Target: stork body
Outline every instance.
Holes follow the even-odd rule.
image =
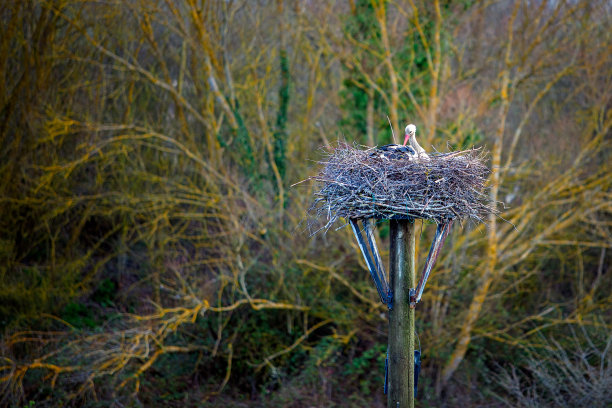
[[[400,145],[394,144],[387,144],[376,148],[372,155],[380,157],[387,160],[392,160],[411,159],[416,156],[416,152],[414,150],[411,146]]]

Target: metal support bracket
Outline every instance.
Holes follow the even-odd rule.
[[[382,261],[376,243],[372,227],[373,219],[362,219],[363,229],[358,224],[359,219],[350,219],[349,221],[371,276],[373,280],[382,303],[386,305],[390,311],[393,307],[393,296]],[[427,280],[440,253],[440,251],[452,226],[452,220],[446,223],[438,224],[435,236],[430,248],[420,279],[416,288],[410,289],[410,307],[414,309],[422,296]],[[361,232],[365,230],[365,237]]]
[[[363,229],[365,233],[367,240],[363,238],[362,230],[359,226],[358,219],[350,219],[349,221],[371,276],[373,280],[382,303],[386,305],[391,310],[393,306],[393,294],[390,288],[386,273],[377,247],[375,238],[372,229],[372,219],[362,219]]]
[[[441,249],[452,226],[452,221],[442,224],[438,224],[435,236],[433,241],[422,273],[416,288],[410,290],[410,307],[415,308],[417,303],[420,301],[425,286],[430,273],[439,255]]]

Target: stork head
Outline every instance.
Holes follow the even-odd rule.
[[[416,132],[416,126],[413,124],[409,124],[405,129],[405,140],[403,145],[406,145],[411,137],[415,137],[414,136]]]

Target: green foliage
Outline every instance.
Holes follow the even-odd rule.
[[[387,346],[386,344],[376,343],[351,360],[345,368],[343,375],[346,375],[352,381],[358,383],[360,389],[363,394],[367,394],[373,392],[383,384],[384,380],[384,370]]]
[[[390,111],[381,93],[389,94],[391,87],[389,73],[383,64],[380,56],[385,53],[381,38],[380,25],[376,18],[373,3],[368,0],[357,0],[355,4],[355,10],[344,19],[345,36],[350,37],[355,41],[369,47],[368,51],[360,50],[350,61],[340,94],[343,117],[340,123],[343,130],[352,139],[364,142],[367,131],[367,113],[368,103],[372,103],[374,127],[373,131],[374,143],[379,145],[392,142],[392,138],[387,117]],[[427,15],[421,19],[422,33],[414,29],[404,31],[401,37],[396,40],[398,45],[393,51],[392,60],[394,68],[402,77],[415,78],[410,83],[410,92],[414,99],[412,100],[407,92],[401,92],[399,103],[402,110],[401,123],[414,121],[418,114],[413,102],[424,104],[429,96],[428,91],[431,85],[431,69],[429,55],[432,51],[425,46],[433,42],[434,24],[430,8],[426,7],[423,11]],[[449,4],[445,2],[442,8],[445,14],[450,14]],[[376,88],[366,80],[365,75],[376,81]],[[361,69],[353,66],[355,64],[361,65]],[[447,35],[443,30],[442,35]],[[465,7],[469,7],[467,1]]]
[[[235,130],[228,132],[231,136],[230,138],[234,141],[231,147],[227,146],[225,135],[222,134],[218,135],[219,140],[222,147],[228,147],[236,161],[242,167],[244,174],[256,183],[258,182],[260,176],[260,172],[258,168],[258,163],[256,162],[252,139],[249,131],[240,112],[239,102],[234,100],[235,106],[236,105],[232,112],[239,127]]]
[[[481,146],[485,139],[484,135],[481,130],[476,127],[473,123],[461,123],[458,122],[452,123],[444,130],[444,136],[440,139],[444,140],[445,135],[449,142],[451,150],[466,150],[477,146]]]
[[[386,123],[385,115],[380,116],[382,104],[382,97],[375,92],[368,94],[369,84],[357,67],[346,67],[349,73],[344,80],[340,94],[342,102],[343,117],[340,124],[345,134],[350,134],[352,139],[365,143],[365,136],[367,132],[366,115],[367,106],[370,98],[376,113],[375,118],[377,129],[384,128]],[[350,37],[375,49],[380,51],[380,30],[377,23],[372,2],[368,0],[357,0],[355,4],[355,11],[346,17],[344,23],[345,35]],[[376,62],[373,58],[363,55],[359,61],[366,70],[371,70]]]
[[[388,238],[390,233],[390,226],[388,222],[379,222],[378,224],[377,222],[377,227],[378,233],[380,238],[384,240]]]
[[[66,306],[62,312],[61,317],[72,326],[78,329],[91,328],[89,329],[96,327],[97,323],[93,313],[90,308],[83,304],[74,302],[71,302]]]
[[[286,127],[289,102],[289,93],[290,79],[288,58],[285,50],[281,50],[279,59],[280,67],[279,103],[274,134],[274,160],[280,174],[281,178],[284,178],[286,170],[286,146],[288,137]]]
[[[117,285],[112,279],[106,278],[101,281],[98,287],[92,296],[92,300],[103,307],[109,307],[114,305],[114,300],[116,296],[117,292]]]

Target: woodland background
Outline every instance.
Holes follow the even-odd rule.
[[[391,143],[388,116],[397,135],[409,123],[416,123],[421,144],[429,151],[481,146],[490,152],[490,198],[506,203],[501,216],[484,225],[458,224],[448,239],[416,314],[423,359],[417,406],[424,407],[604,407],[612,402],[612,250],[612,7],[608,1],[406,0],[297,1],[275,0],[130,0],[0,0],[0,382],[0,405],[9,407],[268,406],[385,406],[383,379],[387,325],[386,308],[379,302],[349,228],[310,237],[303,220],[312,199],[313,185],[290,186],[316,172],[325,147],[342,140],[370,145]],[[419,222],[419,254],[422,263],[435,228]],[[378,228],[382,248],[387,248],[388,225]]]

